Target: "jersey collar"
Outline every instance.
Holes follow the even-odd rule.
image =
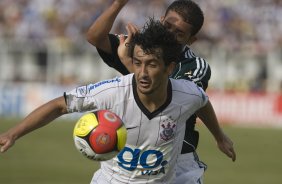
[[[137,87],[135,79],[135,76],[133,76],[132,79],[132,83],[134,98],[137,105],[140,109],[147,117],[149,120],[152,119],[160,113],[171,103],[172,97],[172,87],[171,82],[172,81],[168,80],[167,94],[167,98],[164,104],[159,107],[159,108],[152,112],[149,111],[142,103],[138,95],[137,91]]]

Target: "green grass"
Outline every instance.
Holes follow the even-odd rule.
[[[201,137],[199,149],[198,151],[201,159],[209,165],[205,175],[205,183],[212,184],[267,184],[280,184],[282,177],[281,173],[282,169],[282,161],[280,157],[282,156],[282,129],[252,128],[223,127],[224,131],[232,138],[237,156],[236,162],[232,162],[228,157],[218,150],[212,137],[205,127],[200,127]]]
[[[7,184],[61,184],[65,183],[72,184],[89,184],[95,170],[99,167],[99,163],[91,161],[85,158],[75,149],[72,138],[72,129],[75,122],[59,121],[55,121],[49,125],[32,133],[25,136],[16,142],[16,145],[6,153],[0,155],[0,183]],[[201,133],[200,143],[198,152],[202,161],[208,165],[208,169],[205,174],[205,184],[212,184],[277,184],[281,183],[282,176],[280,173],[282,170],[282,161],[280,157],[282,154],[282,129],[245,128],[231,127],[226,126],[222,128],[234,141],[237,154],[237,162],[233,162],[218,150],[212,137],[205,127],[199,125],[199,129]],[[15,124],[15,121],[9,121],[0,119],[0,132],[4,131]]]

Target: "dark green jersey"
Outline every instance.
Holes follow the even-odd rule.
[[[208,86],[208,82],[211,76],[211,72],[209,64],[202,58],[195,56],[195,54],[187,47],[186,46],[184,54],[182,56],[186,57],[181,60],[176,67],[176,68],[172,74],[171,77],[177,79],[183,79],[190,80],[194,81],[197,85],[201,87],[202,87],[205,91]]]
[[[177,65],[171,76],[172,78],[179,79],[184,79],[194,81],[197,85],[201,87],[205,90],[207,89],[209,80],[211,76],[211,70],[209,64],[202,58],[196,56],[189,47],[185,46],[180,62]],[[198,132],[194,130],[197,117],[194,113],[186,122],[186,127],[185,136],[181,153],[188,153],[196,150],[198,144],[199,138],[199,134]]]
[[[210,78],[211,74],[211,70],[209,64],[202,58],[196,56],[188,46],[184,46],[182,54],[180,58],[180,62],[177,64],[176,68],[171,76],[172,78],[179,79],[184,79],[194,81],[197,85],[201,87],[205,90],[208,86],[208,82]],[[98,53],[106,64],[115,69],[124,75],[129,74],[129,72],[119,59],[117,52],[117,50],[119,43],[118,35],[109,34],[109,38],[111,43],[112,50],[112,54],[105,53],[105,52],[97,48]],[[183,147],[182,149],[182,153],[186,153],[190,152],[195,151],[197,146],[199,137],[198,132],[194,130],[195,125],[197,116],[193,114],[186,122],[186,129]]]

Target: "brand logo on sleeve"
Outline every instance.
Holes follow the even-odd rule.
[[[119,82],[122,80],[120,78],[116,77],[116,78],[108,80],[101,81],[97,83],[89,85],[89,91],[94,90],[92,89],[98,88],[98,87],[108,83],[112,83]]]
[[[86,96],[87,92],[87,86],[81,86],[77,88],[77,95],[78,97],[82,97]]]

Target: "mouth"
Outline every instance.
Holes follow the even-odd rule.
[[[142,79],[138,81],[140,82],[139,83],[140,87],[144,88],[148,88],[150,86],[150,82],[147,80]]]

